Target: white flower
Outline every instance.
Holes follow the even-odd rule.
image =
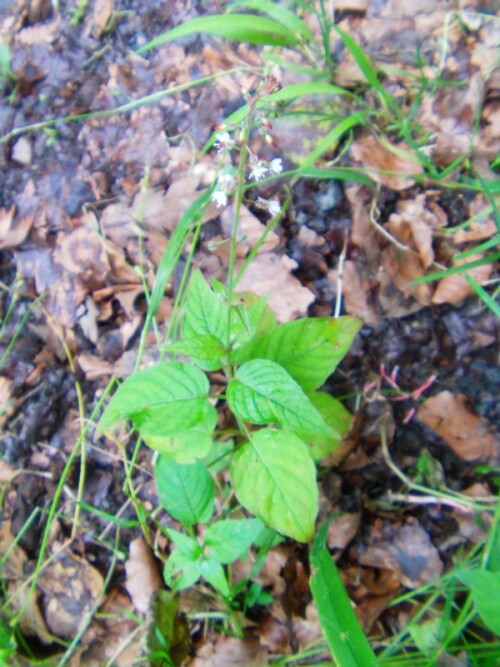
[[[267,211],[272,217],[278,215],[281,211],[281,207],[278,201],[273,200],[269,201],[259,196],[255,202],[257,207]]]
[[[228,132],[224,131],[225,132],[220,132],[216,133],[216,137],[217,141],[213,143],[217,149],[219,153],[227,150],[231,150],[235,145],[235,141],[231,137]]]
[[[269,167],[270,172],[274,174],[278,174],[282,172],[283,171],[282,160],[279,158],[275,158],[270,162]]]
[[[258,160],[253,163],[252,169],[250,173],[250,177],[258,181],[265,177],[268,171],[268,168],[264,162],[260,160]]]
[[[272,200],[268,202],[267,210],[272,217],[274,217],[280,213],[281,213],[281,207],[279,203],[279,202]]]
[[[221,190],[215,190],[211,195],[211,200],[215,203],[217,207],[224,207],[227,205],[228,199],[226,192],[225,192]]]
[[[234,184],[234,180],[235,180],[233,175],[229,173],[223,173],[217,178],[217,183],[220,189],[227,190],[231,189]]]

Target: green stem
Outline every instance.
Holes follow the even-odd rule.
[[[245,173],[248,151],[248,145],[251,127],[251,109],[244,123],[242,131],[241,147],[238,171],[238,182],[235,197],[235,201],[234,214],[229,257],[227,285],[228,297],[228,306],[227,339],[226,343],[228,351],[230,348],[230,336],[233,296],[236,283],[235,278],[235,265],[238,240],[239,221],[245,190]]]

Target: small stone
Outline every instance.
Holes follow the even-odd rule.
[[[21,137],[14,145],[12,150],[11,159],[18,164],[24,166],[29,166],[32,161],[32,148],[30,143],[27,138]]]
[[[330,181],[327,185],[320,190],[313,196],[318,209],[320,212],[324,213],[334,208],[342,199],[342,191],[336,182]]]

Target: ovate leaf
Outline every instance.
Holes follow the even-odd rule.
[[[500,572],[495,572],[477,569],[466,571],[459,573],[459,578],[464,584],[470,588],[476,609],[484,623],[496,634],[500,636]]]
[[[213,588],[227,598],[230,594],[230,590],[224,570],[220,564],[212,558],[204,558],[201,562],[200,572],[204,579],[213,586]]]
[[[191,357],[195,360],[201,358],[205,360],[211,365],[215,362],[218,365],[225,355],[225,350],[220,340],[212,335],[200,335],[195,338],[191,338],[175,342],[171,345],[167,346],[166,351],[176,354],[185,355]]]
[[[201,371],[193,366],[179,363],[162,364],[138,372],[128,378],[117,390],[103,414],[98,427],[100,432],[108,429],[120,420],[130,419],[141,432],[157,435],[170,435],[184,430],[205,419],[207,399],[209,387],[208,379]]]
[[[233,348],[237,348],[248,341],[257,333],[264,332],[269,330],[276,325],[276,318],[274,313],[271,308],[267,305],[267,299],[259,297],[253,293],[245,292],[236,295],[237,303],[233,303],[231,320],[230,337]]]
[[[194,357],[201,366],[207,370],[218,370],[221,366],[221,357],[214,359],[215,346],[218,343],[222,349],[227,341],[228,307],[222,296],[214,291],[205,280],[200,271],[194,271],[191,277],[187,292],[184,312],[181,329],[181,340],[185,346],[188,342],[192,346],[199,345],[200,338],[208,348],[208,355],[204,358],[204,351],[198,356],[194,353],[188,353]]]
[[[263,429],[252,434],[252,441],[245,444],[235,453],[231,467],[231,479],[237,498],[242,505],[272,528],[285,535],[302,542],[308,542],[313,536],[315,520],[318,508],[318,495],[315,466],[304,443],[292,433],[268,429]]]
[[[233,562],[243,556],[252,543],[256,540],[265,527],[259,519],[229,519],[216,522],[207,529],[204,536],[204,545],[210,549],[210,555],[218,562],[224,564],[228,564]]]
[[[338,446],[342,440],[343,435],[348,431],[352,420],[352,416],[342,403],[331,396],[323,392],[314,392],[307,395],[311,402],[335,433],[327,437],[315,434],[311,434],[304,431],[298,431],[297,433],[308,445],[313,459],[318,460],[334,451]]]
[[[227,400],[232,410],[240,419],[256,424],[262,424],[273,423],[292,430],[300,430],[329,436],[334,433],[311,403],[301,388],[283,368],[275,362],[264,359],[255,359],[243,364],[238,370],[233,380],[229,384],[227,390]]]
[[[347,316],[338,318],[305,318],[279,325],[268,332],[257,336],[236,353],[236,361],[240,363],[252,358],[269,359],[281,365],[305,391],[311,391],[321,386],[332,373],[347,352],[362,324],[358,318]]]
[[[186,525],[193,525],[197,523],[206,523],[212,515],[214,499],[214,483],[205,466],[199,461],[189,465],[181,464],[160,456],[155,467],[155,475],[158,494],[161,504],[171,515],[175,519]]]
[[[170,436],[162,436],[147,434],[143,435],[145,441],[148,446],[157,451],[165,457],[173,460],[179,463],[188,464],[205,457],[211,451],[212,445],[212,434],[217,421],[217,410],[207,401],[205,405],[205,415],[199,422],[190,428]]]

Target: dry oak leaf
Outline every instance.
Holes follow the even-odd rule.
[[[500,451],[500,441],[491,433],[488,422],[470,410],[465,396],[460,394],[454,394],[448,391],[444,391],[424,401],[418,411],[418,418],[444,439],[455,454],[460,458],[467,461],[472,461],[480,459],[496,461],[499,457]]]
[[[380,184],[399,191],[411,187],[414,183],[414,177],[422,173],[423,169],[416,156],[411,153],[410,148],[403,143],[394,146],[371,135],[367,135],[352,144],[350,150],[354,159],[360,162],[368,172],[371,178]]]
[[[250,291],[262,297],[269,295],[268,304],[275,314],[279,322],[286,322],[306,315],[308,307],[314,302],[315,298],[312,292],[301,284],[291,273],[298,265],[294,260],[285,255],[279,256],[272,253],[261,253],[256,256],[238,283],[238,292]]]
[[[224,636],[220,636],[215,645],[207,642],[201,648],[192,662],[188,663],[190,667],[249,667],[254,665],[259,667],[263,667],[268,664],[268,656],[267,652],[260,644],[258,638],[250,637],[240,638]]]
[[[34,216],[24,216],[18,220],[14,220],[15,207],[13,206],[8,211],[4,208],[0,209],[0,249],[5,248],[9,248],[19,246],[27,237],[30,231],[34,221]]]
[[[419,524],[393,528],[389,526],[381,539],[372,534],[368,548],[359,558],[360,564],[394,572],[402,584],[411,589],[417,588],[438,579],[442,575],[443,564],[439,557],[437,549],[433,546],[427,533]]]
[[[438,304],[447,303],[457,305],[467,297],[476,294],[463,275],[456,273],[447,276],[440,280],[431,302]],[[468,270],[467,273],[480,284],[487,281],[492,271],[492,266],[489,264],[484,264]],[[471,255],[466,258],[456,262],[456,266],[480,259],[483,255]]]
[[[102,576],[96,568],[83,559],[66,550],[56,557],[55,561],[42,571],[39,581],[39,586],[43,594],[44,602],[44,614],[47,626],[52,633],[63,638],[72,639],[79,630],[82,623],[95,605],[103,591],[104,582]]]
[[[129,558],[125,564],[126,576],[126,581],[125,585],[128,592],[136,609],[139,613],[146,614],[150,608],[153,597],[156,591],[164,587],[158,568],[157,562],[149,546],[143,538],[138,538],[130,543],[130,547]]]

